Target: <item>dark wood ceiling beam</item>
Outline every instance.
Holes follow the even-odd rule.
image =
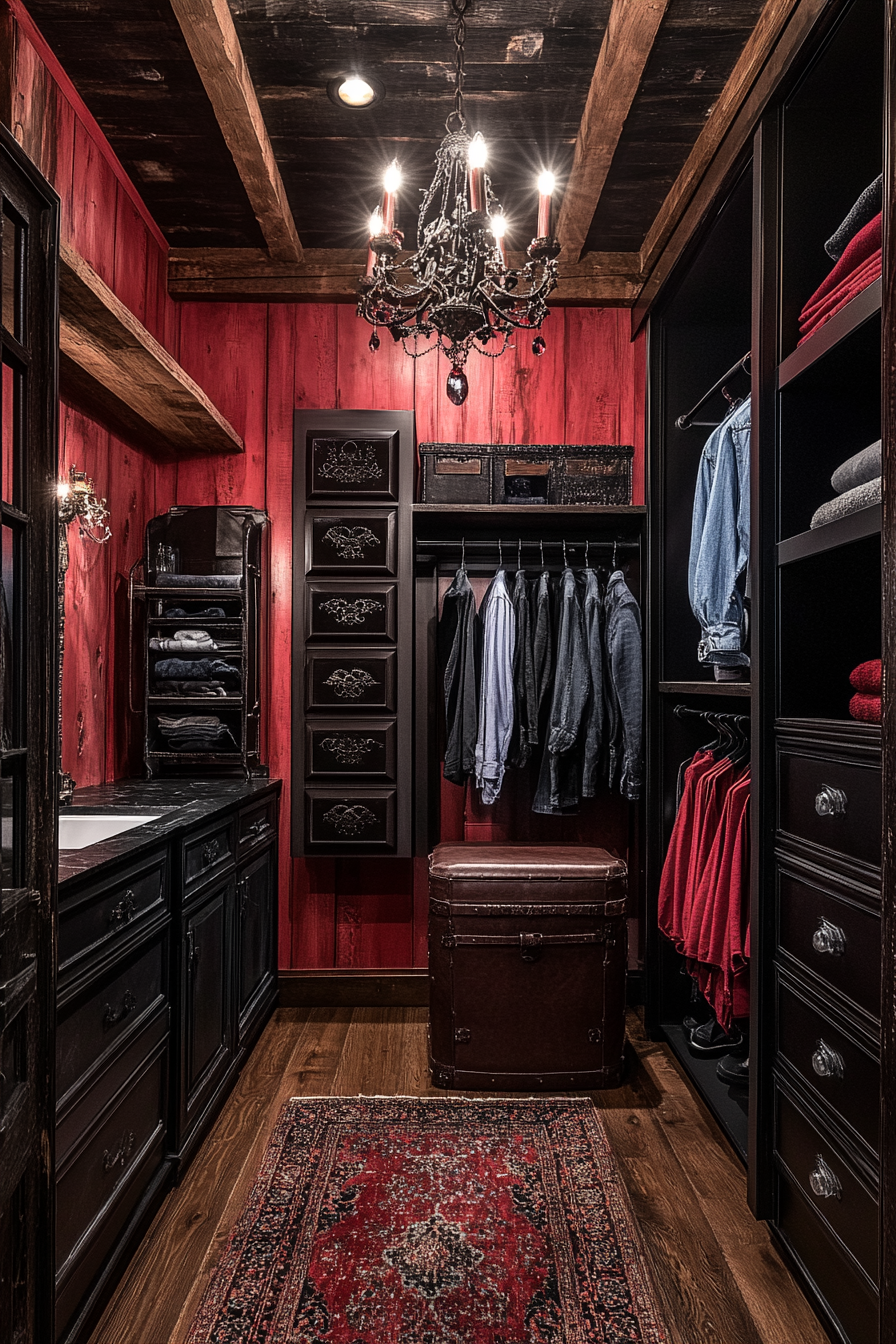
[[[174,299],[220,299],[268,301],[311,301],[356,302],[359,279],[366,265],[366,250],[306,249],[301,265],[274,263],[262,249],[183,248],[169,251],[168,290]],[[561,277],[551,304],[581,303],[627,306],[633,302],[640,288],[639,253],[588,253],[577,265],[561,265]],[[526,260],[523,254],[509,253],[509,264],[522,267]]]
[[[562,247],[562,260],[571,263],[578,262],[608,175],[623,130],[668,4],[668,0],[614,0],[592,78],[576,142],[572,166],[565,190],[556,233]]]
[[[134,440],[152,456],[167,459],[214,454],[245,452],[242,439],[201,389],[75,250],[63,242],[60,248],[60,389],[62,396],[85,409],[127,439]]]
[[[637,322],[642,320],[663,281],[700,224],[714,196],[742,152],[776,86],[817,19],[828,6],[830,0],[767,0],[757,23],[683,167],[659,211],[641,249],[641,266],[646,282],[637,302]]]
[[[171,0],[172,7],[250,201],[272,258],[279,262],[299,264],[302,260],[303,250],[253,85],[226,0]]]

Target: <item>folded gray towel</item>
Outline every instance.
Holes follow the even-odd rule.
[[[825,244],[825,251],[835,262],[839,260],[849,243],[863,227],[873,219],[882,210],[882,174],[864,190],[834,234]]]
[[[867,482],[852,489],[827,502],[818,508],[812,518],[810,525],[812,529],[823,526],[881,501],[881,477]]]
[[[210,639],[199,641],[189,639],[167,638],[158,638],[154,637],[149,640],[149,648],[154,651],[161,651],[177,653],[198,653],[203,655],[211,651],[217,650],[218,645]]]
[[[882,469],[881,456],[881,439],[843,462],[833,473],[831,483],[835,491],[840,494],[880,477]]]
[[[156,585],[162,587],[205,588],[239,588],[241,584],[241,576],[237,574],[217,575],[204,575],[163,573],[156,576]]]

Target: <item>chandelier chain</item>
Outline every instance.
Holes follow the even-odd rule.
[[[466,31],[465,18],[466,13],[470,6],[471,0],[451,0],[451,6],[456,18],[454,33],[454,41],[456,53],[456,73],[454,103],[454,113],[463,125],[465,120],[463,110],[463,98],[465,71],[465,57],[464,48]]]

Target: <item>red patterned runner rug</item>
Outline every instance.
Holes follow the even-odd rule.
[[[471,1099],[357,1098],[293,1098],[283,1108],[253,1189],[192,1325],[188,1344],[663,1344],[667,1341],[634,1219],[600,1117],[588,1099],[475,1100]]]

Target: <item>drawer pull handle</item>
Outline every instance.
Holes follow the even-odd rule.
[[[202,851],[203,868],[211,867],[221,857],[222,849],[220,839],[216,838],[207,843],[204,847]]]
[[[840,816],[845,815],[847,808],[847,796],[841,789],[825,784],[821,788],[815,799],[815,809],[817,814],[822,817],[831,816]]]
[[[103,1158],[103,1170],[108,1172],[117,1166],[124,1167],[133,1151],[135,1140],[135,1133],[131,1130],[123,1137],[114,1153],[104,1149]]]
[[[824,917],[819,917],[818,927],[812,935],[812,945],[815,951],[819,953],[840,956],[846,952],[846,938],[843,930]]]
[[[187,931],[188,957],[188,971],[191,975],[195,966],[199,958],[199,949],[196,944],[194,929],[190,928]]]
[[[819,1154],[816,1159],[816,1164],[809,1177],[809,1183],[813,1193],[820,1198],[841,1197],[842,1187],[836,1175]]]
[[[845,1066],[843,1056],[838,1052],[828,1046],[824,1040],[819,1039],[812,1057],[812,1066],[815,1073],[821,1078],[843,1078]]]
[[[133,918],[137,911],[137,905],[134,893],[131,889],[127,889],[122,898],[111,910],[109,918],[110,924],[117,925],[127,924]]]
[[[125,992],[121,1007],[117,1010],[113,1008],[111,1004],[107,1003],[104,1008],[103,1027],[108,1028],[117,1024],[135,1009],[137,1005],[136,997],[130,992]]]
[[[272,828],[266,820],[262,819],[251,824],[247,829],[246,834],[254,838],[258,838]]]

